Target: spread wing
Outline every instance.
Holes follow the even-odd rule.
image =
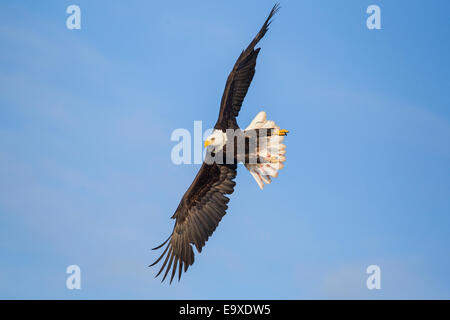
[[[249,87],[255,72],[256,61],[260,48],[254,49],[256,45],[263,37],[267,31],[273,16],[279,9],[279,5],[277,3],[272,9],[268,17],[260,30],[248,47],[241,53],[228,77],[225,87],[221,102],[219,117],[215,126],[215,129],[220,129],[225,130],[229,128],[235,129],[239,128],[237,124],[236,120]]]
[[[186,273],[188,267],[194,263],[194,253],[192,243],[200,253],[205,243],[215,230],[223,216],[226,214],[228,200],[230,199],[225,195],[233,193],[235,184],[233,180],[236,175],[237,164],[227,165],[209,164],[203,163],[203,164],[192,184],[186,192],[172,218],[176,220],[173,231],[169,238],[154,250],[162,247],[168,242],[162,254],[151,266],[155,265],[165,256],[162,266],[156,277],[165,269],[166,269],[162,282],[172,268],[171,283],[178,269],[178,280],[180,280],[183,268]]]

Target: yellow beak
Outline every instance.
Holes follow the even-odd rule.
[[[204,145],[205,148],[211,144],[210,140],[205,140]]]

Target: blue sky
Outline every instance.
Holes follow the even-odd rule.
[[[169,286],[154,278],[156,269],[147,267],[158,255],[150,249],[168,237],[174,221],[169,219],[200,165],[174,165],[169,156],[175,144],[169,137],[176,128],[193,129],[194,120],[202,120],[205,129],[214,125],[225,80],[238,55],[257,32],[274,2],[270,1],[202,1],[76,1],[81,8],[81,30],[66,29],[66,9],[73,1],[1,1],[0,12],[0,298],[129,299],[245,299],[450,298],[450,234],[450,116],[449,75],[450,1],[319,0],[286,1],[261,44],[256,73],[238,120],[244,128],[261,109],[284,128],[289,129],[286,167],[275,181],[261,192],[245,168],[240,167],[227,215],[181,282]],[[81,266],[82,290],[66,290],[66,267],[73,264]],[[366,29],[366,8],[372,4],[380,5],[382,30]],[[366,267],[373,264],[381,266],[381,290],[366,289]]]

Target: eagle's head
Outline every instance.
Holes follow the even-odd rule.
[[[211,135],[207,137],[204,144],[205,148],[209,147],[212,148],[212,152],[217,152],[221,151],[226,143],[227,137],[226,139],[226,135],[222,130],[214,129],[214,130]]]

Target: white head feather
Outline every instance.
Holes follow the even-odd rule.
[[[214,130],[211,135],[206,138],[205,143],[205,148],[208,147],[212,148],[213,153],[214,152],[218,152],[222,150],[227,141],[226,132],[225,134],[222,130],[214,129]]]

